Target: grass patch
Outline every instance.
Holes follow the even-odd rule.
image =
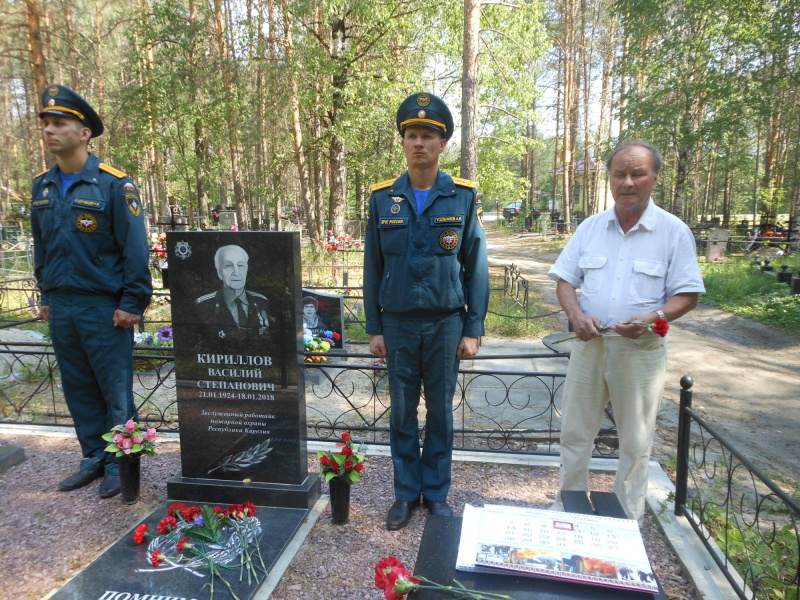
[[[791,295],[789,285],[776,282],[775,278],[765,274],[745,260],[730,259],[717,263],[700,263],[707,292],[702,297],[703,303],[715,306],[740,316],[753,319],[768,325],[796,335],[800,335],[800,296]],[[796,273],[796,267],[791,270]]]
[[[529,318],[549,312],[543,305],[541,297],[533,291],[531,285],[529,292],[527,318],[525,310],[503,291],[504,283],[504,276],[502,271],[490,270],[490,280],[491,290],[488,314],[485,323],[487,335],[493,335],[505,337],[540,337],[554,332],[546,318]]]

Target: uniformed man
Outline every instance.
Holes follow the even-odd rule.
[[[452,403],[460,360],[477,354],[489,298],[488,265],[480,202],[474,182],[449,176],[439,170],[439,157],[453,133],[453,120],[447,105],[433,94],[423,92],[410,95],[398,108],[396,122],[408,169],[401,177],[373,185],[365,241],[364,291],[367,332],[370,336],[370,351],[387,360],[391,398],[390,441],[394,470],[394,502],[388,512],[386,525],[391,531],[405,527],[421,497],[430,514],[453,515],[446,501],[450,486],[453,437]],[[427,411],[424,449],[420,452],[417,410],[423,383]]]
[[[268,331],[268,301],[265,296],[245,289],[248,269],[249,255],[242,247],[234,245],[227,245],[219,248],[215,254],[215,266],[222,285],[222,289],[197,298],[196,302],[200,316],[205,321],[210,322],[220,338],[235,337],[247,334],[265,335]]]
[[[59,483],[60,491],[76,490],[105,475],[99,491],[102,498],[112,497],[120,492],[118,466],[113,454],[105,452],[106,442],[100,437],[114,426],[137,418],[132,391],[132,371],[133,325],[138,323],[152,296],[152,282],[148,266],[148,243],[139,194],[132,180],[124,173],[101,162],[88,151],[89,140],[102,134],[104,127],[100,117],[80,95],[64,85],[51,85],[43,90],[41,119],[44,143],[57,160],[55,166],[35,178],[32,190],[32,227],[36,276],[41,295],[40,316],[49,323],[55,353],[60,369],[64,394],[84,456],[77,472]]]

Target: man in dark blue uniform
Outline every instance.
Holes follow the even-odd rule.
[[[489,295],[488,266],[485,236],[481,219],[482,210],[474,182],[449,176],[439,170],[439,157],[453,133],[453,118],[445,103],[431,93],[413,93],[400,105],[396,120],[409,170],[400,177],[374,185],[372,189],[365,243],[364,289],[366,317],[371,352],[387,360],[391,398],[390,441],[393,461],[395,501],[388,511],[386,526],[392,531],[406,526],[421,496],[430,514],[453,515],[446,501],[450,486],[453,437],[452,403],[460,360],[478,353],[479,337],[483,335]],[[423,383],[426,413],[424,449],[420,452],[417,410]]]
[[[138,323],[152,296],[152,282],[148,267],[148,243],[139,195],[134,183],[122,172],[101,162],[87,150],[90,139],[103,133],[103,122],[86,100],[66,86],[50,85],[42,93],[42,128],[45,146],[56,158],[55,166],[35,178],[32,190],[32,221],[35,273],[41,294],[40,317],[49,322],[51,337],[61,373],[63,391],[83,453],[79,471],[59,483],[62,492],[77,489],[104,475],[99,496],[112,497],[120,492],[118,465],[113,454],[105,452],[106,443],[101,436],[113,427],[137,416],[132,393],[132,371],[133,325]]]

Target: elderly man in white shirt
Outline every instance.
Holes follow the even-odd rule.
[[[582,222],[548,274],[557,282],[557,297],[580,341],[573,346],[562,398],[562,414],[560,490],[587,490],[589,475],[589,461],[608,401],[612,404],[619,437],[619,460],[614,489],[629,518],[642,521],[648,478],[648,466],[658,409],[664,389],[667,360],[667,340],[639,323],[649,324],[660,318],[673,322],[694,308],[705,289],[697,263],[694,237],[684,222],[655,205],[651,198],[661,166],[661,156],[653,146],[643,141],[626,141],[615,149],[606,163],[615,206]],[[560,491],[552,508],[562,509]]]

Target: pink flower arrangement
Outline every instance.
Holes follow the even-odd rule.
[[[123,425],[118,425],[112,428],[110,432],[106,433],[102,437],[108,444],[105,449],[108,452],[113,452],[117,458],[126,455],[146,454],[152,456],[156,456],[155,445],[156,430],[153,428],[147,428],[143,429],[142,425],[131,419]]]

